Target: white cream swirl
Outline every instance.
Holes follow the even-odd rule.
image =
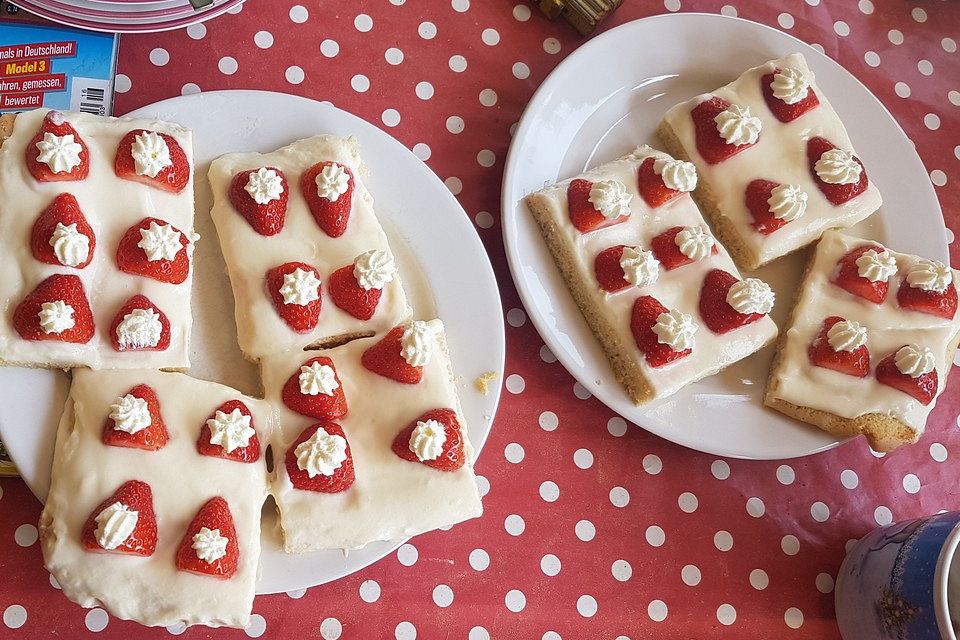
[[[715,245],[716,241],[706,228],[702,226],[685,227],[675,235],[674,241],[681,253],[689,259],[695,261],[703,260],[711,254]]]
[[[192,538],[192,548],[199,559],[207,563],[211,563],[225,556],[229,538],[222,536],[219,529],[210,529],[206,527],[202,527]]]
[[[58,222],[49,242],[59,262],[65,266],[74,267],[86,261],[89,255],[89,249],[90,239],[84,234],[79,232],[76,223],[65,225]]]
[[[283,183],[281,178],[275,170],[265,167],[261,167],[255,171],[251,171],[248,175],[248,180],[244,189],[257,204],[265,205],[274,200],[278,200],[283,193]]]
[[[921,259],[908,269],[906,279],[911,288],[916,288],[926,291],[941,293],[945,292],[952,282],[953,274],[950,267],[939,261]]]
[[[856,161],[852,153],[842,149],[832,149],[824,152],[815,164],[814,168],[819,179],[828,184],[855,184],[859,182],[862,170],[860,163]]]
[[[916,378],[934,371],[936,364],[936,359],[932,351],[928,346],[921,347],[916,344],[909,344],[900,348],[894,356],[896,368],[903,374],[911,377]]]
[[[109,418],[114,421],[114,430],[125,432],[132,435],[137,433],[153,424],[147,401],[131,394],[127,394],[118,398],[110,407]]]
[[[119,502],[114,502],[98,514],[95,519],[97,526],[95,532],[96,541],[104,550],[114,550],[128,539],[136,527],[139,515],[136,511]]]
[[[116,330],[118,342],[121,349],[140,349],[157,347],[162,334],[162,324],[159,314],[152,309],[141,309],[137,308],[125,315]]]
[[[221,446],[226,452],[230,453],[239,448],[247,447],[250,443],[251,438],[255,435],[255,431],[251,425],[251,417],[242,413],[239,408],[235,408],[228,414],[219,410],[215,412],[214,418],[206,420],[206,424],[210,431],[209,444]]]
[[[411,452],[415,454],[420,461],[430,461],[439,458],[442,453],[443,446],[446,441],[446,434],[444,425],[437,420],[429,419],[425,421],[418,421],[410,437],[408,445]]]
[[[355,260],[353,273],[358,283],[364,290],[381,289],[395,278],[397,274],[397,267],[393,257],[388,251],[380,250],[371,250],[359,255]]]
[[[45,334],[58,334],[75,326],[74,309],[63,300],[57,300],[52,302],[45,302],[41,304],[41,309],[38,314],[40,326]]]
[[[805,73],[798,69],[785,67],[780,69],[774,74],[774,78],[770,85],[773,95],[788,105],[792,105],[802,101],[807,97],[810,85],[810,82]]]
[[[298,267],[294,272],[284,274],[284,281],[279,291],[285,304],[292,304],[300,306],[304,306],[320,298],[321,281],[316,276],[313,270],[304,270]]]
[[[159,224],[155,221],[151,221],[148,229],[140,229],[141,238],[137,246],[143,249],[149,261],[165,260],[172,261],[183,247],[181,239],[181,233],[169,224]]]
[[[695,344],[695,335],[700,327],[694,323],[691,315],[683,313],[677,309],[672,309],[667,312],[659,314],[653,329],[658,337],[658,342],[669,346],[674,352],[678,352],[693,348]]]
[[[657,281],[660,273],[660,264],[652,252],[644,250],[638,247],[628,247],[624,248],[619,263],[624,273],[624,279],[636,286],[642,287],[650,285]]]
[[[173,166],[168,146],[164,138],[156,132],[150,131],[145,131],[136,135],[131,148],[131,154],[135,162],[135,170],[138,175],[143,175],[154,178],[166,167]]]
[[[897,272],[897,266],[895,258],[885,249],[879,252],[874,249],[869,249],[857,258],[856,263],[858,270],[858,275],[872,282],[885,282]]]
[[[405,329],[401,339],[401,355],[408,364],[414,367],[422,367],[429,363],[433,355],[436,339],[436,331],[428,322],[419,320],[411,322]]]
[[[696,187],[698,178],[695,165],[692,163],[670,158],[659,157],[655,159],[653,166],[654,172],[661,177],[665,186],[670,189],[683,192],[688,192],[693,191]]]
[[[800,217],[806,212],[808,196],[799,186],[788,184],[781,184],[771,190],[771,194],[767,201],[770,213],[776,218],[790,222]]]
[[[317,475],[332,476],[342,466],[347,457],[347,442],[341,435],[329,433],[321,426],[309,439],[298,445],[294,451],[299,469],[306,472],[311,479]]]
[[[733,284],[727,292],[726,301],[736,312],[743,314],[768,314],[772,309],[775,302],[775,295],[768,283],[756,278],[746,278]]]
[[[308,366],[301,366],[298,378],[299,387],[302,394],[314,396],[321,394],[329,396],[333,396],[336,390],[340,385],[336,378],[335,370],[330,366],[318,362],[314,362]]]
[[[593,183],[589,195],[589,202],[607,219],[612,219],[630,214],[630,205],[633,196],[628,192],[624,183],[617,180],[602,180]]]
[[[81,161],[80,155],[82,151],[82,146],[76,142],[73,134],[58,136],[50,132],[45,132],[42,140],[35,145],[39,152],[36,161],[46,163],[53,173],[67,173],[73,170]]]
[[[737,146],[756,143],[762,128],[762,121],[757,117],[752,115],[749,107],[741,107],[732,103],[728,108],[715,116],[714,120],[720,135],[727,143]]]
[[[851,352],[865,345],[867,341],[867,328],[855,321],[849,320],[842,320],[837,322],[828,330],[827,335],[828,342],[831,348],[835,351]]]
[[[345,170],[341,165],[334,163],[325,166],[317,175],[315,180],[317,187],[317,195],[334,203],[349,189],[349,176]]]

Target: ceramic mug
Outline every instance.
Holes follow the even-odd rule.
[[[835,589],[836,616],[843,640],[958,640],[950,616],[948,601],[948,577],[960,540],[960,512],[947,512],[910,521],[893,524],[874,530],[859,541],[848,553],[839,571]],[[954,581],[960,584],[956,575]]]

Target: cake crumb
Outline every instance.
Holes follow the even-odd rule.
[[[480,375],[474,382],[475,387],[485,396],[489,394],[489,383],[497,378],[497,372],[489,371]]]

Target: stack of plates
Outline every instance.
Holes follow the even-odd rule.
[[[90,30],[110,32],[152,32],[179,28],[214,17],[232,8],[238,8],[242,0],[16,0],[17,6],[55,22]]]

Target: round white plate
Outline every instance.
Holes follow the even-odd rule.
[[[472,380],[485,371],[503,372],[504,352],[503,316],[494,274],[482,244],[460,205],[430,169],[393,137],[357,117],[323,103],[284,94],[253,91],[224,91],[174,98],[134,111],[130,116],[153,117],[180,123],[193,130],[196,172],[197,230],[203,239],[197,245],[193,299],[194,331],[191,348],[191,376],[228,384],[254,396],[260,389],[256,367],[244,360],[236,344],[232,299],[209,210],[211,198],[206,178],[209,162],[223,153],[242,151],[267,152],[298,139],[322,133],[357,136],[370,173],[364,182],[376,200],[377,211],[387,231],[416,313],[421,317],[436,315],[445,322],[452,361],[461,381],[461,400],[469,437],[478,453],[488,434],[499,399],[499,384],[485,397],[473,390]],[[57,421],[69,384],[67,374],[37,369],[0,368],[0,435],[30,488],[41,500],[47,493]],[[338,551],[299,555],[285,555],[274,522],[273,507],[269,500],[264,512],[261,576],[257,590],[262,594],[290,591],[329,582],[358,570],[385,556],[404,541],[378,542],[348,554]],[[460,284],[471,281],[469,294]],[[428,286],[416,286],[418,281],[430,281]]]
[[[531,100],[516,131],[507,161],[502,197],[503,231],[510,268],[524,305],[544,340],[566,369],[599,400],[627,419],[660,436],[687,447],[719,455],[753,459],[778,459],[812,454],[839,444],[837,438],[762,407],[761,399],[772,354],[771,347],[713,377],[687,387],[669,398],[640,408],[634,405],[617,382],[601,349],[566,288],[535,222],[522,200],[525,195],[624,154],[643,142],[658,146],[654,131],[664,112],[673,105],[732,81],[745,69],[792,52],[803,52],[819,83],[845,123],[854,144],[885,200],[881,211],[853,230],[903,251],[946,260],[947,244],[941,211],[928,175],[908,138],[890,114],[864,86],[838,64],[802,42],[775,29],[741,19],[705,14],[671,14],[642,19],[617,27],[582,46],[553,71]],[[772,316],[782,327],[807,254],[802,252],[756,272],[776,289],[780,303]]]

